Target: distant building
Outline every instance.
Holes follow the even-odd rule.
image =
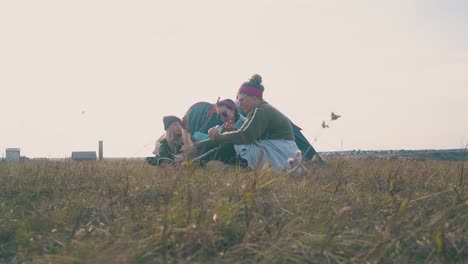
[[[72,152],[71,159],[74,160],[80,161],[85,160],[97,160],[97,156],[96,151],[74,151],[76,152]]]
[[[7,148],[6,150],[6,154],[5,161],[10,162],[19,162],[20,160],[20,149],[18,148]]]

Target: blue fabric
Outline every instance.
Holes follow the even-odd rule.
[[[199,132],[195,132],[193,135],[193,139],[194,137],[195,141],[200,141],[209,139],[208,138],[208,134],[203,133]]]
[[[253,169],[259,168],[263,169],[265,165],[266,167],[270,166],[273,171],[284,169],[288,167],[288,159],[296,157],[296,151],[299,149],[294,141],[286,140],[258,140],[255,144],[238,145],[234,145],[236,152],[239,156],[247,161],[249,167]],[[258,159],[261,157],[261,160]]]

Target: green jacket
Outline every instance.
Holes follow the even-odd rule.
[[[182,145],[177,145],[176,148],[176,152],[174,153],[169,146],[167,139],[163,139],[160,143],[159,153],[159,157],[170,158],[168,159],[174,160],[176,155],[181,153],[181,149]]]
[[[236,131],[219,134],[216,135],[214,141],[219,144],[225,143],[238,144],[251,144],[259,140],[269,139],[280,140],[290,140],[294,141],[294,136],[291,124],[288,118],[267,102],[263,101],[247,115],[247,119],[240,128]]]

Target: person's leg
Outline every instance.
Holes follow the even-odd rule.
[[[244,145],[234,145],[237,155],[238,158],[241,166],[246,166],[254,170],[257,166],[261,166],[265,163],[267,159],[265,157],[265,152],[260,145],[256,144],[248,144]],[[259,162],[260,160],[260,164],[256,164]],[[261,160],[258,159],[261,158]]]
[[[146,157],[146,162],[151,165],[154,166],[160,165],[158,163],[158,157]]]
[[[233,144],[221,144],[218,148],[218,150],[217,150],[214,158],[217,160],[221,161],[224,163],[232,165],[236,164],[236,153]]]
[[[203,166],[209,161],[215,159],[216,151],[214,150],[218,145],[216,144],[212,141],[208,140],[204,140],[204,141],[199,142],[198,146],[194,149],[194,151],[190,154],[188,158],[192,159],[196,159],[201,163],[199,164]]]
[[[270,166],[274,170],[278,170],[288,166],[288,159],[296,157],[297,146],[294,141],[284,140],[260,140],[253,144],[239,145],[235,145],[235,149],[240,156],[248,162],[248,166],[252,169],[260,168],[264,168],[265,165]]]
[[[222,161],[222,162],[226,164],[239,166],[243,168],[248,167],[248,162],[237,154],[233,144],[223,144],[219,146],[219,147],[214,158],[216,160]]]
[[[244,159],[238,155],[236,155],[236,165],[242,168],[246,168],[248,167],[248,163],[247,160]]]

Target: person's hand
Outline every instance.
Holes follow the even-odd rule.
[[[224,123],[222,127],[223,127],[223,131],[229,132],[227,131],[233,131],[237,130],[237,129],[233,121],[232,120],[228,122],[226,122]]]
[[[192,144],[186,144],[184,145],[183,145],[181,149],[184,154],[184,155],[188,155],[189,154],[193,151],[194,147],[194,145]]]
[[[214,140],[214,139],[217,133],[218,135],[219,131],[218,127],[212,127],[214,128],[210,128],[208,131],[208,136],[210,140]]]
[[[184,155],[182,154],[177,154],[179,155],[175,155],[175,161],[179,163],[183,162],[184,160]]]

